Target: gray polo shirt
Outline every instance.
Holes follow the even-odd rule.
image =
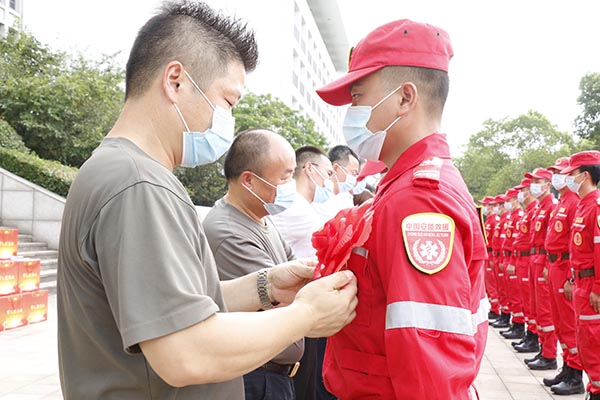
[[[248,216],[224,200],[220,198],[204,219],[203,224],[210,247],[213,252],[221,279],[226,280],[245,275],[263,268],[269,268],[295,258],[290,247],[282,238],[269,217],[264,217],[265,225],[259,223]],[[300,360],[304,351],[304,340],[300,339],[275,357],[272,361],[281,364],[292,364]]]
[[[242,378],[221,383],[173,388],[160,379],[143,357],[139,346],[140,342],[164,336],[200,322],[220,311],[226,311],[214,262],[194,206],[185,189],[173,174],[126,138],[107,138],[81,168],[70,189],[64,211],[60,241],[57,291],[59,364],[64,399],[244,399]]]

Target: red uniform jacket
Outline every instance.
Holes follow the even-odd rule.
[[[600,214],[600,190],[596,189],[580,200],[575,215],[571,231],[571,241],[570,245],[571,265],[573,269],[578,270],[595,268],[594,282],[592,287],[592,291],[600,295],[600,235],[596,235],[600,231],[599,227],[600,223],[598,217]]]
[[[413,145],[402,154],[379,185],[373,204],[374,210],[372,232],[364,247],[368,253],[363,263],[348,265],[358,279],[358,304],[356,318],[340,332],[329,338],[323,368],[326,388],[341,399],[380,399],[417,400],[428,399],[462,400],[468,398],[468,390],[479,370],[487,334],[487,302],[484,286],[484,263],[487,256],[481,223],[473,201],[460,174],[451,161],[445,135],[432,134]]]
[[[579,202],[579,196],[571,190],[566,190],[561,196],[556,206],[551,214],[548,224],[548,230],[545,241],[544,247],[549,254],[561,254],[569,251],[569,245],[571,238],[571,227],[576,209]]]
[[[491,252],[491,240],[492,242],[494,228],[498,222],[500,217],[495,213],[489,214],[485,221],[484,228],[485,236],[488,248]]]
[[[516,236],[517,230],[517,225],[523,217],[524,213],[522,209],[518,208],[518,209],[513,210],[507,218],[505,225],[504,240],[502,244],[502,250],[510,252],[509,256],[505,257],[505,262],[508,266],[510,254],[511,256],[512,254],[514,240]]]
[[[518,257],[521,252],[529,252],[532,246],[532,234],[531,223],[538,203],[536,199],[535,201],[533,201],[525,208],[524,215],[518,223],[517,232],[513,241],[513,253],[508,264],[516,265],[516,257]]]
[[[557,202],[553,195],[551,193],[541,200],[540,200],[532,221],[531,220],[532,228],[532,247],[543,249],[548,228],[548,222],[550,218],[550,215]]]

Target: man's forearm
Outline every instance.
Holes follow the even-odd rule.
[[[221,289],[228,311],[256,311],[262,308],[258,294],[257,287],[257,272],[254,272],[235,279],[225,281],[221,281]]]

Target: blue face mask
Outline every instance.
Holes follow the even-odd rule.
[[[366,190],[367,183],[366,179],[363,179],[357,183],[352,190],[353,195],[358,195],[362,193]]]
[[[355,187],[357,182],[357,178],[349,173],[344,167],[338,164],[339,166],[344,172],[346,176],[345,180],[342,182],[338,182],[338,188],[341,193],[345,193],[350,191],[351,190]]]
[[[379,157],[385,138],[387,131],[402,117],[397,117],[385,130],[374,133],[367,128],[367,124],[371,116],[372,110],[374,109],[386,100],[402,87],[401,85],[373,106],[351,106],[347,109],[342,128],[342,130],[348,146],[360,156],[366,159],[374,161],[378,161]]]
[[[270,186],[276,189],[276,196],[273,203],[267,203],[249,188],[244,185],[245,188],[259,200],[263,203],[265,210],[271,215],[276,215],[286,210],[293,204],[296,193],[296,185],[294,180],[290,180],[290,181],[280,185],[274,185],[257,175],[253,173],[254,176]]]
[[[195,87],[209,104],[213,111],[212,122],[211,127],[203,132],[191,132],[180,110],[176,104],[173,104],[183,123],[186,129],[183,133],[183,145],[181,166],[191,168],[201,165],[209,164],[219,159],[230,147],[234,136],[235,120],[232,115],[231,110],[227,110],[219,106],[214,106],[208,98],[187,72],[183,71]]]
[[[321,174],[317,168],[313,168],[322,179],[323,177],[323,186],[320,186],[309,176],[311,180],[315,185],[315,193],[313,198],[313,202],[318,203],[325,203],[333,194],[333,183],[330,179],[326,178]]]

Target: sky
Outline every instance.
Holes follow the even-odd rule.
[[[450,64],[450,91],[442,123],[442,131],[448,135],[455,152],[460,152],[471,136],[481,130],[486,119],[514,118],[531,110],[540,112],[562,131],[573,132],[573,122],[580,111],[577,102],[581,77],[589,73],[600,73],[600,46],[597,28],[597,17],[600,13],[600,2],[584,0],[557,1],[553,0],[505,0],[496,2],[469,0],[417,0],[401,1],[379,0],[337,0],[347,32],[348,43],[352,46],[373,29],[392,20],[405,18],[437,25],[449,33],[455,54]],[[57,49],[68,51],[80,51],[91,56],[119,53],[117,60],[124,65],[137,31],[154,12],[161,0],[107,0],[103,1],[59,0],[24,0],[24,23],[27,30],[43,43]],[[254,1],[268,10],[269,0],[246,0]]]

